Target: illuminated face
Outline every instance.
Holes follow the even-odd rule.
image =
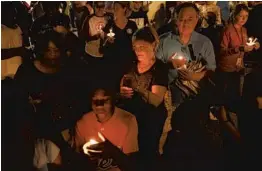
[[[104,2],[97,2],[96,9],[95,7],[95,12],[97,16],[103,16],[105,12],[105,6]]]
[[[243,10],[241,10],[239,14],[235,17],[235,24],[238,24],[242,26],[247,22],[249,14],[247,11]]]
[[[138,10],[139,9],[142,7],[143,3],[143,1],[133,1],[133,5],[134,9]]]
[[[183,8],[179,13],[178,15],[177,26],[180,34],[191,34],[194,30],[197,24],[198,20],[197,13],[195,9],[191,7],[186,7],[188,8]]]
[[[134,50],[137,57],[138,61],[147,61],[152,60],[152,57],[154,57],[154,45],[148,42],[141,40],[134,40],[133,43],[133,50]]]
[[[97,90],[94,95],[92,99],[92,107],[93,111],[95,114],[99,122],[103,123],[110,119],[113,113],[113,109],[112,111],[113,106],[112,105],[110,96],[105,95],[105,91],[103,90]]]

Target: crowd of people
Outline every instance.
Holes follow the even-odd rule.
[[[51,171],[141,171],[175,170],[173,171],[212,170],[222,171],[261,168],[259,158],[262,152],[260,135],[262,116],[262,51],[260,46],[262,38],[262,28],[258,18],[262,13],[262,2],[253,2],[250,7],[243,3],[238,3],[231,10],[231,14],[224,19],[219,7],[209,2],[176,2],[172,4],[161,5],[152,22],[147,16],[149,3],[140,1],[116,1],[112,2],[96,1],[76,1],[72,2],[44,1],[32,2],[30,6],[25,1],[10,2],[1,2],[1,11],[2,17],[1,30],[2,126],[2,170]]]

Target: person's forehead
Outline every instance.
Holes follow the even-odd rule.
[[[248,12],[244,10],[241,10],[239,14],[240,15],[248,15]]]
[[[192,7],[188,7],[181,9],[181,11],[179,13],[180,18],[181,17],[192,16],[196,16],[197,15],[197,11]]]
[[[134,40],[133,43],[133,45],[137,46],[142,45],[149,45],[151,44],[143,40]]]
[[[109,98],[109,96],[105,94],[107,93],[103,90],[99,90],[97,91],[96,91],[93,97],[94,98]]]

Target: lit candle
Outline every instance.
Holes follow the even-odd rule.
[[[183,56],[179,55],[176,53],[171,57],[171,60],[173,60],[177,59],[182,61],[183,59],[185,62],[186,58]],[[186,64],[183,65],[177,69],[186,69],[186,67],[187,69]]]
[[[85,154],[90,155],[89,151],[90,152],[100,153],[103,151],[89,149],[89,147],[92,147],[90,146],[100,143],[94,139],[91,139],[83,145],[83,150]],[[98,136],[102,141],[103,143],[105,140],[105,139],[101,133],[99,132],[98,131]]]
[[[248,42],[246,43],[249,47],[250,46],[256,45],[255,44],[257,40],[257,38],[254,39],[250,37],[249,39],[248,37]]]
[[[107,36],[112,38],[113,36],[114,38],[115,34],[112,29],[112,27],[109,31],[109,34],[108,32]]]

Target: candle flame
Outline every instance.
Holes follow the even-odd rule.
[[[251,36],[249,39],[248,37],[248,42],[246,43],[248,46],[252,46],[255,45],[255,44],[257,40],[257,38],[253,39]]]
[[[93,145],[100,143],[94,139],[91,139],[83,145],[83,150],[85,154],[90,155],[89,151],[90,152],[96,152],[97,153],[102,151],[92,150],[88,148]],[[99,132],[98,131],[98,136],[102,141],[103,143],[105,140],[105,139],[103,135]]]
[[[109,33],[106,35],[109,37],[114,37],[115,35],[115,34],[112,29],[111,27],[109,30]]]

